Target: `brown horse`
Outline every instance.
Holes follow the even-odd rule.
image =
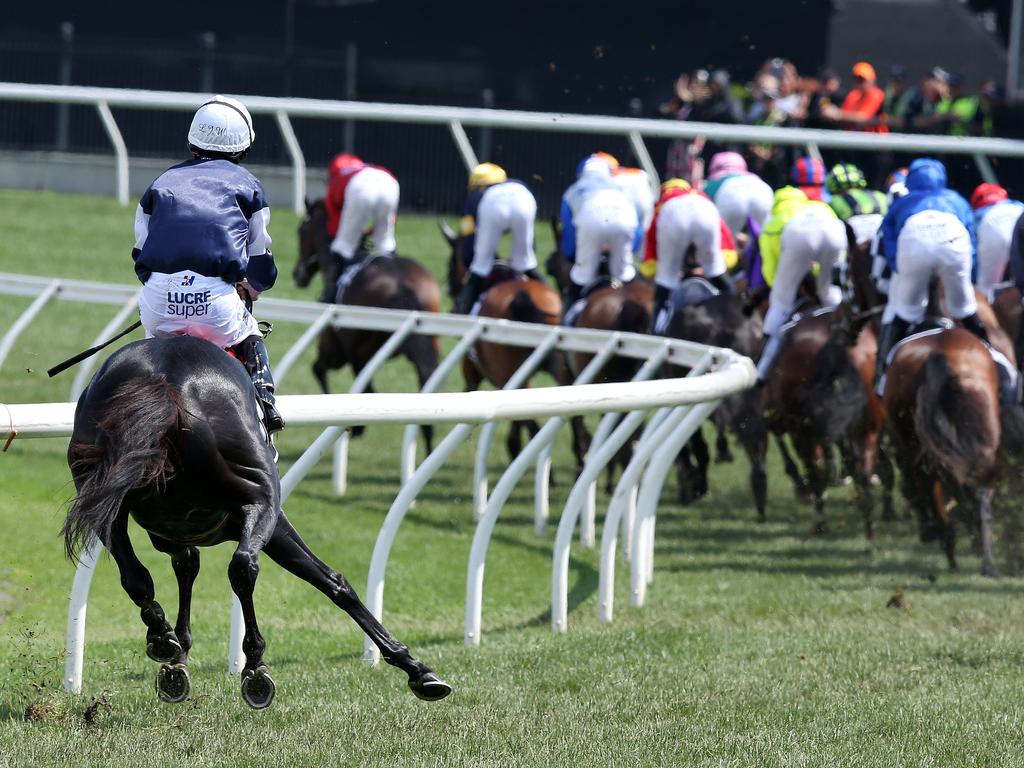
[[[323,201],[307,202],[307,215],[299,227],[299,256],[292,275],[298,287],[307,287],[318,270],[323,276],[325,286],[320,301],[356,306],[434,312],[440,312],[440,289],[435,278],[418,262],[401,256],[372,256],[362,252],[364,265],[339,294],[337,287],[337,261],[331,253]],[[329,325],[321,333],[318,343],[318,355],[312,366],[313,372],[324,393],[329,393],[328,371],[350,365],[357,376],[390,335],[385,332],[354,329],[337,329]],[[421,388],[437,366],[441,347],[437,337],[411,334],[395,354],[403,354],[413,363]],[[433,425],[423,425],[422,430],[429,453],[432,445]],[[361,434],[362,428],[353,427],[353,435]],[[373,391],[372,384],[366,390]]]
[[[545,282],[525,278],[500,263],[486,282],[479,301],[479,316],[484,317],[558,326],[562,315],[562,301],[557,291]],[[480,340],[475,343],[472,355],[463,359],[463,373],[467,391],[477,390],[485,379],[498,388],[505,386],[531,353],[532,349]],[[451,249],[448,270],[448,293],[453,302],[459,293],[468,270],[461,256],[458,237],[446,223],[442,221],[438,224]],[[522,448],[522,429],[527,429],[532,437],[539,432],[539,424],[533,419],[512,421],[506,444],[510,457],[518,456]],[[564,353],[554,350],[544,362],[543,367],[559,385],[569,385],[571,380]],[[588,447],[589,439],[580,416],[570,419],[573,429],[573,443],[574,451],[581,466]]]
[[[997,573],[992,550],[992,499],[998,479],[1002,423],[997,370],[988,349],[970,332],[953,328],[911,340],[898,347],[887,372],[884,395],[886,423],[896,450],[896,458],[901,470],[903,495],[919,516],[921,541],[940,540],[951,569],[956,569],[955,532],[949,512],[958,504],[973,512],[980,530],[983,575],[993,576]],[[1019,409],[1006,408],[1006,416]]]
[[[814,505],[815,520],[812,531],[819,534],[824,528],[824,497],[829,478],[829,463],[833,449],[838,447],[846,469],[852,474],[855,490],[855,504],[863,519],[867,539],[873,539],[873,497],[870,478],[877,472],[883,484],[883,519],[893,518],[891,491],[894,480],[890,460],[880,448],[883,415],[881,402],[874,391],[873,383],[878,332],[871,322],[877,315],[878,296],[870,279],[870,261],[867,244],[859,244],[848,226],[848,248],[847,291],[853,295],[856,308],[843,304],[836,309],[805,314],[786,334],[765,389],[765,411],[769,426],[779,439],[787,472],[801,490],[806,489]],[[788,435],[806,472],[806,483],[786,450],[782,438]]]

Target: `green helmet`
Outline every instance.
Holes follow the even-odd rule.
[[[831,194],[839,194],[852,189],[862,189],[867,187],[867,181],[862,171],[855,165],[848,163],[839,163],[832,167],[826,178],[826,187]]]

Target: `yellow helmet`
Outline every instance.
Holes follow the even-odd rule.
[[[471,190],[486,187],[507,181],[507,175],[504,169],[497,165],[489,162],[485,162],[474,167],[469,176],[468,187]]]
[[[670,178],[661,184],[661,193],[664,194],[670,191],[678,189],[679,190],[689,191],[693,188],[686,180],[679,178]]]

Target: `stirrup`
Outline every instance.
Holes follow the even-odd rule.
[[[264,339],[268,338],[273,331],[273,324],[269,321],[261,320],[257,322],[257,326],[261,333]]]

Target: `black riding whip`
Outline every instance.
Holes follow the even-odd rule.
[[[59,364],[47,370],[48,377],[52,377],[72,366],[91,356],[112,343],[140,327],[142,324],[141,320],[138,320],[118,334],[110,339],[98,345],[79,353]]]

